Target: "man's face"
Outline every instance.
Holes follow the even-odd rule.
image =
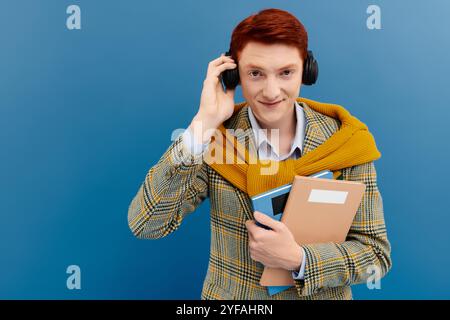
[[[242,51],[239,57],[239,71],[243,95],[250,106],[256,118],[264,127],[277,128],[289,121],[293,114],[295,100],[299,94],[302,81],[303,63],[298,49],[292,46],[288,46],[284,44],[263,44],[255,42],[249,42]],[[272,106],[264,104],[265,102],[271,103],[280,102]]]

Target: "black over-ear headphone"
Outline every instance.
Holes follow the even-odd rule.
[[[307,57],[304,62],[302,79],[302,83],[306,85],[310,85],[314,84],[317,80],[319,71],[317,62],[313,55],[312,51],[308,50],[307,53]],[[221,78],[222,82],[226,89],[234,89],[240,82],[240,78],[238,69],[238,65],[235,69],[228,69],[221,73]],[[231,56],[230,51],[227,51],[225,55],[227,56]]]

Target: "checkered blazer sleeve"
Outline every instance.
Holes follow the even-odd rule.
[[[344,286],[366,282],[369,277],[373,275],[373,270],[379,270],[381,278],[390,270],[392,263],[390,256],[391,248],[387,235],[384,218],[382,199],[376,180],[376,171],[373,161],[343,170],[343,180],[358,181],[366,184],[366,189],[345,242],[340,244],[334,243],[311,244],[301,246],[305,249],[306,263],[304,280],[294,280],[299,295],[304,296],[320,292],[324,289],[333,287]]]
[[[144,239],[156,239],[164,237],[177,229],[180,225],[185,215],[194,211],[208,195],[208,180],[207,165],[203,163],[202,154],[194,156],[187,150],[181,134],[170,146],[157,163],[148,172],[143,183],[129,206],[128,213],[128,223],[132,232],[136,237]]]

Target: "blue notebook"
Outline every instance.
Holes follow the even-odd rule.
[[[283,211],[287,201],[290,190],[291,190],[292,184],[287,184],[282,186],[269,190],[263,193],[257,195],[251,198],[253,209],[253,211],[258,211],[263,213],[280,222],[282,215]],[[268,286],[268,292],[270,296],[283,291],[291,287],[292,286]],[[327,179],[333,179],[333,174],[330,170],[325,170],[312,175],[310,176],[312,177]],[[270,228],[258,222],[256,224],[266,229],[270,229]]]

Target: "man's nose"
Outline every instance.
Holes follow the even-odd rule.
[[[276,80],[276,79],[269,77],[266,80],[263,90],[263,95],[266,101],[273,101],[279,98],[281,90],[280,89],[279,85]]]

